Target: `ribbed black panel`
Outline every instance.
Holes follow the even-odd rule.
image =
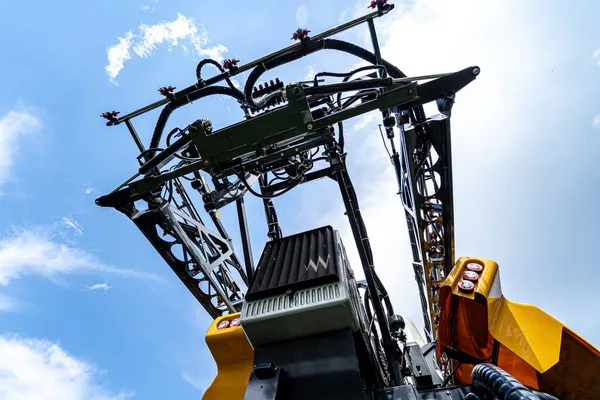
[[[334,240],[334,232],[331,226],[324,227],[290,236],[267,243],[258,264],[256,273],[245,298],[250,301],[286,292],[289,289],[293,291],[304,288],[332,282],[339,281],[337,259],[337,247]]]

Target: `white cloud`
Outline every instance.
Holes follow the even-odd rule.
[[[99,284],[95,284],[87,286],[86,285],[86,290],[89,291],[103,290],[106,292],[113,288],[107,283],[103,283]]]
[[[600,66],[600,48],[599,48],[593,53],[592,58],[592,59],[596,61],[597,65]]]
[[[592,120],[592,124],[594,127],[595,128],[600,129],[600,115],[596,115]]]
[[[90,187],[86,187],[85,189],[85,193],[88,194],[92,194],[90,193],[94,192],[94,188]]]
[[[12,298],[8,297],[9,296],[0,295],[0,312],[9,312],[14,311],[18,308],[19,304],[17,301]]]
[[[187,371],[182,371],[181,374],[181,378],[195,388],[202,391],[206,390],[206,389],[208,385],[205,378],[202,378],[196,375],[194,375]]]
[[[109,64],[105,68],[106,71],[110,78],[111,82],[116,83],[115,79],[124,67],[124,63],[131,58],[130,48],[132,45],[134,38],[132,31],[128,31],[123,38],[119,36],[117,44],[112,46],[107,49],[107,56]]]
[[[19,141],[20,137],[30,133],[40,128],[41,124],[37,117],[25,111],[10,111],[0,119],[0,185],[4,184],[11,176],[11,169],[14,163],[16,153],[18,149]]]
[[[78,273],[112,274],[124,277],[153,279],[158,280],[157,276],[127,269],[121,269],[105,264],[93,255],[63,243],[54,241],[49,231],[43,229],[20,230],[7,237],[0,239],[0,285],[5,286],[13,280],[29,275],[38,275],[54,281],[60,276]]]
[[[75,231],[77,235],[81,236],[82,234],[83,236],[83,229],[82,224],[76,221],[69,217],[62,217],[62,222],[66,227]]]
[[[486,196],[486,205],[479,204],[479,209],[466,209],[477,205],[470,202],[473,192],[483,193],[494,188],[496,179],[506,183],[504,187],[512,188],[508,170],[497,165],[510,165],[511,155],[529,132],[541,130],[528,122],[522,111],[531,109],[532,100],[527,87],[544,88],[536,93],[536,99],[541,99],[554,89],[555,82],[545,71],[544,64],[547,60],[548,45],[538,33],[544,30],[531,26],[525,13],[515,14],[508,3],[491,6],[477,1],[459,0],[450,3],[442,0],[421,0],[417,2],[396,3],[396,10],[384,17],[378,27],[382,55],[410,76],[459,70],[472,65],[479,65],[482,70],[480,77],[458,94],[453,116],[453,141],[452,146],[454,167],[455,213],[457,224],[457,256],[468,254],[492,257],[481,245],[481,216],[488,210],[503,209],[503,194]],[[419,297],[412,267],[412,257],[406,224],[395,176],[378,132],[379,114],[371,114],[345,124],[349,169],[355,185],[373,250],[376,269],[386,285],[398,312],[411,318],[418,328],[423,326]],[[354,240],[340,204],[335,202],[311,226],[331,225],[340,231],[357,275],[362,275],[361,266],[354,244]],[[501,235],[510,236],[510,231],[488,232],[486,242],[499,243]],[[493,118],[499,115],[506,121],[519,121],[519,126],[508,129]],[[541,295],[527,290],[527,300],[545,306],[540,300]],[[511,276],[517,267],[506,264],[502,266],[504,276]],[[352,41],[369,43],[361,34],[368,33],[366,29]],[[418,32],[418,41],[398,39],[412,37]],[[316,192],[306,193],[312,198],[306,202],[311,204]],[[516,300],[513,292],[507,292],[508,297]],[[505,60],[520,60],[512,64]],[[507,33],[505,25],[513,28]],[[512,76],[508,84],[505,76]]]
[[[25,339],[18,336],[0,336],[0,343],[0,398],[7,400],[23,400],[27,399],[46,400],[125,400],[133,397],[135,393],[122,391],[114,393],[101,384],[99,378],[104,374],[85,362],[77,359],[67,353],[58,345],[45,340],[31,339]]]
[[[166,43],[169,50],[176,48],[183,42],[191,46],[199,56],[212,58],[219,61],[223,59],[223,53],[227,52],[227,48],[222,44],[206,47],[209,42],[207,34],[204,30],[200,30],[190,18],[178,13],[177,19],[169,22],[160,22],[153,25],[141,24],[138,28],[138,33],[134,33],[130,30],[124,36],[117,39],[119,43],[107,48],[108,64],[105,68],[111,82],[116,83],[115,79],[123,68],[125,61],[130,60],[133,53],[142,58],[149,57],[159,45]]]
[[[202,49],[199,50],[196,46],[194,46],[198,54],[203,57],[214,59],[218,61],[222,61],[224,57],[222,55],[229,50],[223,45],[219,44],[214,46]]]

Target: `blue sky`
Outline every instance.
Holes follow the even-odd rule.
[[[0,355],[0,397],[8,399],[198,399],[216,372],[203,340],[210,319],[131,223],[115,211],[95,207],[94,198],[111,190],[135,170],[135,147],[124,127],[106,128],[98,114],[113,109],[125,112],[158,99],[157,88],[168,84],[182,88],[193,82],[196,62],[205,55],[235,57],[245,62],[289,44],[291,34],[299,25],[317,32],[366,12],[368,2],[270,1],[257,5],[228,3],[151,0],[87,2],[3,2],[0,6],[0,48],[4,95],[0,97]],[[457,254],[492,258],[500,263],[504,292],[510,299],[539,305],[596,345],[600,345],[597,284],[600,274],[595,264],[596,230],[600,219],[592,202],[599,196],[600,100],[600,32],[597,26],[598,2],[537,1],[527,2],[507,1],[492,5],[473,1],[418,0],[398,3],[394,13],[377,22],[384,56],[410,75],[451,71],[478,64],[483,70],[479,78],[458,95],[453,118],[453,144]],[[358,190],[375,253],[375,263],[392,294],[397,310],[421,324],[406,229],[391,167],[378,137],[376,115],[369,115],[348,123],[349,168]],[[351,236],[332,182],[321,181],[300,188],[276,201],[286,235],[329,223],[339,229],[351,249]],[[198,118],[209,118],[219,127],[237,121],[241,114],[229,100],[211,99],[174,113],[170,126],[183,126]],[[264,76],[300,80],[315,71],[349,69],[357,60],[328,53],[319,53]],[[261,202],[247,198],[254,254],[257,259],[266,239]],[[142,138],[148,142],[157,112],[135,121]],[[360,45],[368,46],[364,28],[342,35]],[[238,244],[232,210],[224,209],[223,216]],[[355,270],[360,268],[355,251],[349,250]]]

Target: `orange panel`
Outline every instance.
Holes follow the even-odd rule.
[[[559,397],[571,397],[585,399],[600,399],[600,352],[590,344],[552,317],[534,306],[510,302],[502,294],[497,264],[491,260],[464,257],[459,259],[440,290],[440,304],[441,314],[439,328],[437,355],[439,359],[443,353],[454,350],[483,362],[491,362],[495,340],[500,343],[497,358],[498,365],[528,387],[539,389]],[[468,264],[474,262],[484,267],[469,294],[460,290],[459,285]],[[456,383],[470,384],[473,365],[462,364],[455,374]]]

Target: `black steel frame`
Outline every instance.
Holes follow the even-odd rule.
[[[449,272],[454,263],[450,142],[448,118],[419,121],[409,111],[425,103],[441,99],[447,101],[439,109],[449,115],[454,94],[479,75],[479,68],[471,67],[455,73],[413,78],[392,78],[380,70],[379,77],[369,80],[314,87],[297,84],[284,88],[288,104],[217,132],[208,132],[205,120],[192,124],[189,131],[164,151],[152,154],[145,149],[132,123],[133,118],[169,102],[165,99],[110,121],[108,125],[125,123],[144,159],[140,170],[109,194],[96,200],[97,205],[113,207],[126,214],[139,228],[184,284],[213,317],[240,310],[245,291],[238,286],[235,275],[247,286],[255,273],[243,196],[250,190],[249,180],[258,179],[268,228],[268,237],[272,240],[280,238],[282,234],[273,202],[269,196],[286,189],[284,184],[269,184],[266,174],[278,167],[280,160],[296,158],[302,153],[322,146],[329,166],[302,176],[297,185],[328,176],[338,184],[366,278],[368,299],[373,309],[378,328],[374,334],[381,339],[388,368],[385,379],[389,384],[402,384],[397,343],[392,336],[388,320],[393,311],[387,292],[376,274],[369,240],[356,195],[345,164],[345,155],[334,135],[333,125],[349,118],[377,109],[381,110],[392,151],[390,155],[395,168],[411,237],[416,277],[419,285],[428,340],[436,334],[429,319],[437,313],[432,288],[441,279],[431,271]],[[226,159],[202,158],[202,153],[219,140],[221,131],[227,131],[227,138],[243,135],[248,129],[245,124],[262,126],[261,139],[277,137],[280,142],[293,141],[274,153],[227,153],[236,163]],[[379,89],[374,98],[365,96],[360,105],[324,116],[315,116],[310,105],[311,96],[333,95],[346,90],[358,91],[371,88]],[[248,70],[273,58],[302,48],[306,43],[299,43],[191,86],[173,96],[187,96],[202,88]],[[218,209],[232,202],[236,203],[244,260],[244,268],[235,254],[231,240],[218,216]],[[311,40],[324,38],[364,22],[368,23],[378,66],[382,61],[373,20],[393,8],[378,1],[378,10],[315,36]],[[180,180],[189,174],[194,176],[192,187],[198,191],[218,232],[213,232],[204,224]],[[195,147],[200,155],[198,161],[181,162],[172,170],[160,172],[161,168],[183,151]],[[200,173],[201,169],[209,173],[220,187],[209,190]],[[303,114],[301,126],[294,120],[276,117],[277,113],[290,114],[290,110]],[[393,140],[395,126],[400,127],[400,154]],[[137,200],[146,200],[149,209],[140,211],[134,205]],[[231,184],[218,180],[232,175],[240,178]],[[441,258],[432,257],[432,248],[443,249]],[[421,232],[436,234],[435,240],[428,241]],[[435,194],[427,192],[428,182],[434,182]],[[420,85],[415,82],[418,78],[435,80]],[[439,157],[435,163],[430,157],[433,149]],[[268,117],[268,123],[259,124]],[[436,180],[435,173],[443,177]]]

